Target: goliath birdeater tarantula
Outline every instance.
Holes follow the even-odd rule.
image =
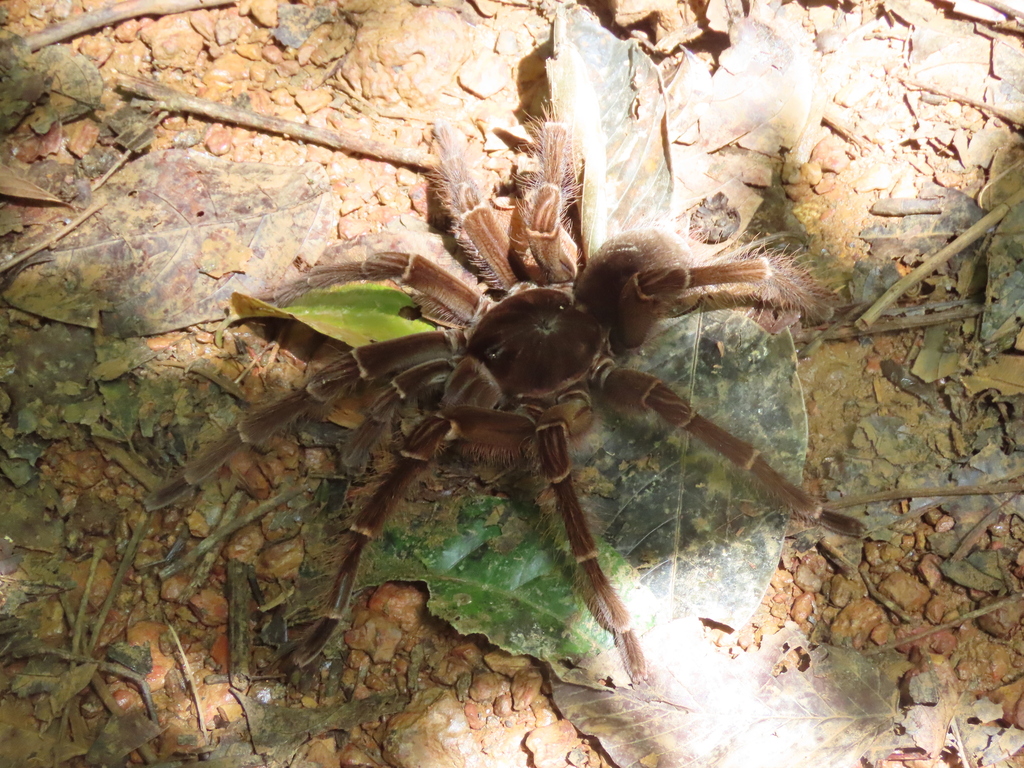
[[[363,548],[374,539],[413,483],[448,445],[458,445],[480,459],[538,466],[544,482],[547,506],[558,510],[581,575],[587,605],[599,624],[613,635],[633,681],[646,677],[646,663],[628,611],[599,564],[595,541],[572,478],[572,446],[592,425],[592,394],[621,412],[652,412],[672,426],[684,429],[754,476],[773,496],[803,518],[818,518],[823,513],[819,502],[780,475],[752,447],[694,411],[688,402],[655,376],[617,365],[615,356],[643,345],[660,319],[689,311],[703,298],[805,311],[817,309],[822,295],[801,271],[784,257],[753,252],[696,260],[680,236],[663,229],[644,229],[613,235],[585,262],[570,233],[565,208],[575,186],[571,139],[566,125],[548,122],[539,129],[539,168],[516,206],[502,210],[485,198],[467,170],[462,139],[446,124],[436,129],[440,160],[439,189],[453,218],[458,239],[485,285],[474,285],[418,255],[384,251],[361,262],[316,266],[299,282],[286,285],[272,298],[285,305],[308,290],[356,281],[392,281],[411,292],[424,315],[444,328],[350,349],[310,376],[303,387],[254,410],[232,431],[187,466],[182,475],[154,494],[149,507],[160,508],[212,475],[235,451],[261,443],[300,420],[326,418],[336,401],[359,387],[372,388],[373,401],[346,449],[346,460],[359,464],[390,432],[403,401],[422,401],[428,410],[403,441],[368,499],[349,521],[327,613],[294,653],[293,660],[305,665],[320,652],[349,602]],[[826,512],[826,521],[839,529],[854,530],[854,522]]]

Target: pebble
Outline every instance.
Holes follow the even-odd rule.
[[[212,61],[202,78],[205,85],[227,84],[248,79],[251,62],[234,51],[223,55]]]
[[[852,185],[855,191],[860,192],[887,190],[892,186],[893,182],[892,171],[889,165],[884,163],[875,163],[869,167],[854,181]]]
[[[811,592],[806,592],[794,601],[791,611],[791,616],[793,620],[799,623],[807,621],[814,611],[814,596]]]
[[[829,135],[819,141],[811,152],[810,161],[818,164],[824,172],[840,173],[850,165],[850,158],[847,153],[845,143],[838,137],[834,135]]]
[[[391,718],[381,741],[383,757],[393,768],[449,768],[459,766],[484,768],[491,764],[473,736],[463,706],[450,690],[435,689],[418,692],[407,709]]]
[[[411,585],[389,582],[376,589],[368,603],[369,610],[379,613],[398,625],[403,632],[413,632],[421,626],[425,615],[427,596],[423,591]]]
[[[189,21],[184,15],[177,14],[162,17],[141,29],[140,38],[150,48],[153,65],[160,69],[174,68],[187,69],[194,67],[197,58],[204,48],[204,38],[194,30]]]
[[[278,0],[252,0],[250,7],[250,13],[257,23],[264,27],[272,29],[278,27]]]
[[[929,588],[934,589],[942,582],[943,578],[940,567],[942,561],[940,557],[933,553],[927,553],[921,557],[917,565],[917,572],[922,577]]]
[[[471,93],[485,99],[490,97],[502,90],[510,81],[508,66],[502,58],[490,52],[484,52],[467,62],[459,72],[458,79],[461,86]]]
[[[198,620],[205,626],[218,626],[227,623],[228,606],[226,598],[220,592],[210,588],[204,588],[190,598],[189,603]]]
[[[268,547],[260,555],[257,566],[257,572],[261,577],[279,580],[291,580],[297,578],[299,569],[305,554],[303,538],[297,536],[293,538]]]
[[[580,745],[580,739],[574,726],[568,720],[562,720],[543,727],[536,728],[527,735],[525,745],[533,756],[534,765],[538,768],[564,768],[566,764],[568,753]]]
[[[996,610],[980,617],[976,621],[977,625],[985,632],[997,638],[1008,639],[1020,625],[1022,617],[1024,617],[1024,603],[1016,601],[1007,604]]]
[[[222,156],[228,154],[232,149],[231,132],[227,128],[221,125],[215,124],[210,127],[204,140],[204,144],[209,152],[216,156]]]
[[[512,697],[514,710],[522,711],[531,707],[540,697],[543,679],[539,671],[532,667],[527,667],[516,672],[513,678],[510,691]]]
[[[99,136],[99,125],[93,121],[88,119],[81,119],[66,127],[67,149],[77,157],[81,158],[95,146]]]
[[[329,105],[333,99],[332,94],[324,88],[312,91],[300,91],[295,96],[295,100],[304,113],[311,114]]]
[[[514,56],[520,53],[520,47],[515,34],[512,30],[506,29],[502,29],[498,34],[494,49],[496,53],[505,56]]]
[[[853,601],[840,611],[832,625],[832,639],[836,644],[849,645],[859,650],[863,647],[877,626],[885,621],[885,614],[881,607],[869,598],[860,598]]]
[[[921,611],[931,597],[931,591],[910,574],[901,569],[887,576],[879,583],[878,588],[880,592],[908,612],[916,613]]]
[[[265,538],[259,525],[251,524],[237,531],[230,539],[224,549],[224,555],[226,559],[236,559],[249,564],[255,563],[257,557],[265,542]]]

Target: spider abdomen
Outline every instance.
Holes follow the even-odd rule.
[[[468,343],[468,351],[488,368],[506,396],[544,396],[586,377],[603,345],[605,333],[596,319],[574,307],[571,297],[561,290],[546,288],[530,288],[506,298],[484,316],[473,330]]]

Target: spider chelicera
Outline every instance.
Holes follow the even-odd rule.
[[[632,680],[643,680],[648,668],[630,614],[598,562],[596,542],[573,481],[572,446],[592,425],[594,394],[613,409],[628,413],[652,412],[673,427],[684,429],[748,472],[779,501],[804,519],[819,519],[842,532],[857,532],[858,523],[827,511],[814,498],[775,471],[753,447],[695,412],[687,401],[653,375],[617,365],[616,356],[644,345],[660,319],[688,312],[705,299],[807,312],[820,311],[823,293],[784,255],[744,252],[697,258],[675,232],[657,228],[629,231],[611,237],[586,261],[569,233],[565,210],[574,188],[572,144],[567,126],[549,121],[538,129],[538,169],[515,205],[500,209],[484,196],[468,171],[462,137],[444,123],[436,127],[440,193],[454,220],[454,231],[482,282],[475,285],[419,255],[384,251],[361,262],[321,265],[269,297],[284,306],[309,290],[357,281],[392,281],[411,293],[425,318],[434,321],[440,329],[344,350],[308,378],[304,386],[257,408],[149,499],[151,510],[167,505],[212,475],[237,451],[262,444],[300,420],[325,419],[339,399],[362,387],[373,393],[364,419],[343,451],[346,464],[362,465],[374,447],[390,437],[401,405],[407,401],[422,402],[426,412],[401,443],[367,499],[348,521],[327,611],[293,653],[293,662],[306,665],[322,651],[349,602],[362,553],[416,480],[448,446],[458,446],[481,460],[522,464],[538,468],[546,486],[542,494],[560,516],[580,572],[586,604],[600,625],[613,635]]]

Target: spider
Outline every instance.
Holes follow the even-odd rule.
[[[350,601],[361,555],[414,483],[449,445],[459,446],[478,459],[537,467],[545,484],[541,507],[558,510],[580,573],[586,605],[602,627],[612,634],[632,681],[647,676],[647,664],[627,608],[598,563],[596,542],[573,480],[572,448],[592,425],[594,394],[615,410],[628,413],[651,412],[675,428],[684,429],[751,474],[760,485],[799,516],[854,534],[857,523],[825,510],[810,494],[785,479],[752,447],[694,411],[688,402],[655,376],[617,365],[616,356],[644,345],[661,318],[689,312],[704,299],[811,312],[821,310],[823,293],[790,260],[780,255],[750,252],[697,259],[678,234],[658,228],[631,230],[611,237],[586,261],[572,239],[566,209],[573,195],[575,177],[570,132],[566,125],[549,121],[538,129],[538,167],[515,206],[498,207],[484,196],[467,168],[463,138],[445,123],[436,126],[440,195],[451,214],[456,236],[483,283],[475,285],[419,255],[383,251],[361,262],[320,265],[268,298],[284,306],[309,290],[357,281],[392,281],[410,292],[423,313],[438,329],[341,351],[297,389],[256,409],[149,499],[152,510],[169,504],[212,475],[235,451],[262,444],[300,420],[325,419],[338,399],[364,387],[373,393],[363,424],[356,428],[342,454],[346,464],[359,465],[390,435],[403,402],[422,401],[428,409],[403,440],[365,502],[349,520],[339,554],[339,565],[325,613],[293,653],[294,664],[306,665],[322,651]]]

